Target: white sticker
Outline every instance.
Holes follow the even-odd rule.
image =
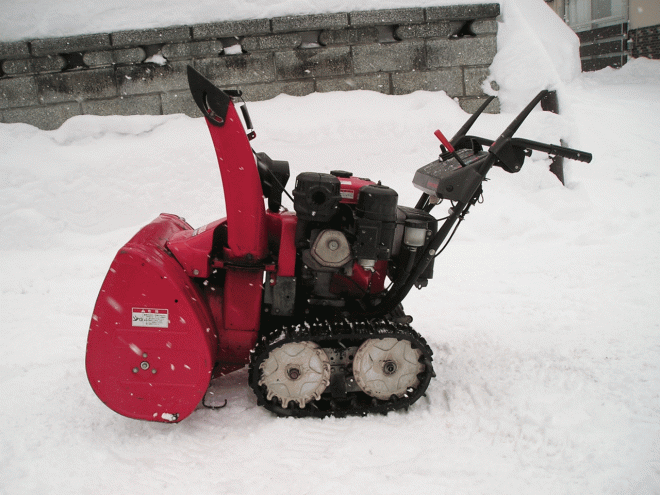
[[[194,237],[206,231],[208,225],[205,225],[196,229],[195,229],[191,235],[191,237]]]
[[[168,328],[169,322],[168,309],[142,308],[132,308],[132,327],[139,327],[162,328]]]
[[[340,192],[341,198],[346,199],[354,199],[354,192],[351,190],[340,189]]]

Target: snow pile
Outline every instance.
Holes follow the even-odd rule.
[[[500,87],[499,95],[502,111],[511,112],[520,110],[517,102],[529,100],[542,89],[561,90],[562,84],[573,80],[581,71],[578,37],[552,10],[545,2],[529,0],[506,0],[502,5],[502,17],[504,22],[500,23],[498,34],[498,50],[491,68],[490,80],[495,80]],[[490,92],[487,86],[485,91]]]

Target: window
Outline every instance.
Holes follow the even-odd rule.
[[[567,13],[568,23],[574,30],[578,31],[611,25],[627,21],[627,0],[566,0],[568,5]]]

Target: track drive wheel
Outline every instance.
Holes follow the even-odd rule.
[[[260,365],[261,377],[259,381],[259,386],[265,386],[267,393],[266,397],[269,401],[275,397],[279,399],[283,408],[287,408],[290,402],[296,403],[302,410],[311,400],[318,400],[330,382],[331,367],[328,356],[318,344],[308,341],[287,343],[273,349],[268,356]]]

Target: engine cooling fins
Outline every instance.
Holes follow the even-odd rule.
[[[432,365],[432,352],[425,339],[407,324],[381,320],[366,320],[304,321],[298,324],[275,328],[259,337],[249,365],[249,383],[257,397],[258,404],[280,416],[291,417],[364,416],[368,414],[384,414],[396,410],[406,410],[426,392],[430,381],[435,375]]]

